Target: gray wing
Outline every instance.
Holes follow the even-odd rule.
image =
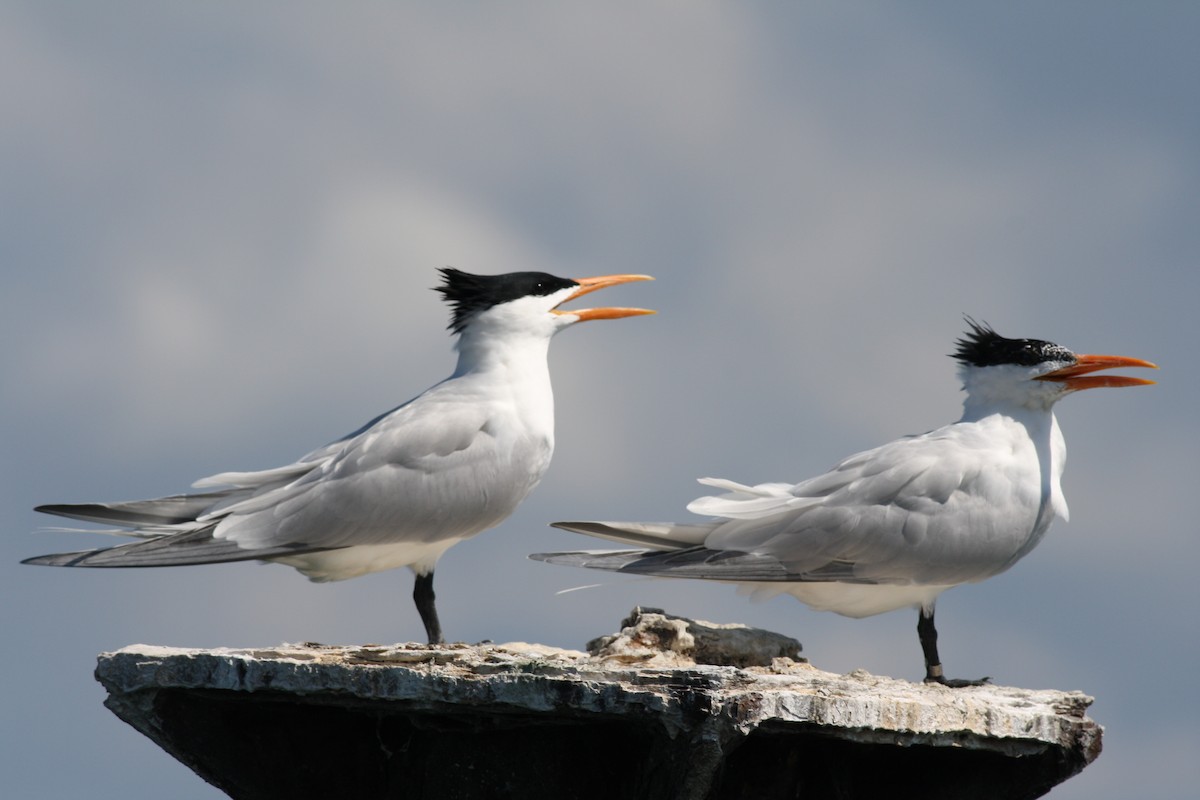
[[[258,559],[364,545],[470,536],[503,520],[536,484],[543,469],[531,469],[522,481],[495,474],[497,440],[490,432],[486,409],[462,395],[450,380],[343,438],[310,453],[298,462],[265,471],[224,473],[196,482],[198,488],[223,487],[210,491],[128,502],[42,505],[36,510],[75,519],[118,526],[124,530],[105,531],[159,542],[155,547],[141,548],[146,542],[116,547],[105,557],[94,551],[31,558],[27,563],[87,566],[162,565]],[[549,452],[540,457],[537,443],[517,443],[509,450],[529,454],[534,467],[548,463]],[[463,487],[478,487],[480,491],[463,493]]]
[[[551,440],[501,439],[491,406],[457,395],[455,386],[446,383],[378,421],[373,427],[318,452],[306,473],[287,483],[223,503],[201,520],[217,520],[216,537],[236,540],[244,547],[271,547],[299,542],[326,547],[437,541],[474,535],[503,521],[538,483],[550,459]]]
[[[708,478],[701,482],[725,489],[726,493],[693,501],[688,510],[716,517],[705,527],[663,523],[562,523],[558,526],[662,551],[701,547],[676,565],[663,553],[643,552],[638,560],[610,561],[595,555],[553,562],[598,568],[733,581],[827,581],[894,584],[950,584],[981,579],[1007,568],[1049,524],[1040,487],[1027,479],[1038,467],[1027,437],[1002,437],[973,425],[956,425],[908,438],[850,457],[829,472],[802,483],[749,486]],[[713,554],[738,554],[727,561]]]

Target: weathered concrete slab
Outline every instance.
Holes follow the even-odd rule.
[[[100,657],[96,675],[109,691],[108,707],[203,777],[235,798],[371,796],[376,797],[734,798],[895,796],[999,798],[1035,798],[1085,767],[1100,753],[1101,728],[1084,714],[1092,699],[1079,693],[988,686],[964,689],[912,683],[856,672],[844,676],[822,672],[792,658],[772,656],[768,666],[738,667],[690,663],[687,626],[659,654],[637,626],[662,629],[663,618],[627,620],[626,645],[612,652],[613,639],[595,644],[602,657],[526,643],[336,647],[308,644],[248,650],[195,650],[135,645]],[[771,642],[748,645],[759,660],[781,645],[775,633]],[[702,639],[723,627],[703,624]]]

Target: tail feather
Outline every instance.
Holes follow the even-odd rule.
[[[121,525],[127,527],[160,526],[191,522],[217,502],[236,492],[232,489],[202,494],[183,494],[147,500],[108,503],[58,504],[36,506],[35,511],[84,521]]]
[[[607,539],[621,543],[648,546],[657,550],[676,550],[701,544],[715,527],[715,523],[684,524],[667,522],[658,523],[576,521],[551,522],[552,527]]]
[[[22,560],[23,564],[74,567],[152,567],[193,565],[252,560],[260,560],[339,548],[317,547],[299,544],[257,549],[246,549],[227,539],[215,539],[212,535],[213,525],[202,529],[148,539],[115,547],[86,551],[44,555]]]

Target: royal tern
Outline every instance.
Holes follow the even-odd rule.
[[[41,556],[24,561],[29,564],[80,567],[154,567],[250,560],[272,561],[294,567],[315,582],[335,581],[408,565],[415,574],[413,598],[431,644],[443,641],[432,584],[435,562],[451,546],[503,522],[538,483],[550,462],[554,444],[553,398],[547,360],[549,342],[554,334],[581,321],[620,318],[655,312],[633,308],[558,309],[560,305],[598,289],[652,277],[622,274],[570,280],[534,271],[487,276],[446,268],[438,290],[453,309],[450,329],[457,334],[458,367],[450,377],[352,433],[285,466],[263,471],[222,473],[196,482],[193,487],[205,491],[140,501],[94,504],[43,505],[37,511],[120,527],[108,532],[139,537],[141,541],[105,549]]]
[[[966,395],[962,418],[953,424],[851,456],[826,473],[798,484],[770,483],[753,486],[706,478],[699,482],[727,492],[694,500],[687,510],[714,518],[692,523],[559,522],[553,526],[649,549],[547,553],[530,556],[546,562],[644,575],[729,581],[760,597],[787,592],[813,608],[860,618],[910,606],[919,608],[918,633],[925,660],[926,680],[956,687],[983,682],[945,679],[936,644],[934,605],[939,594],[956,585],[980,581],[1007,570],[1037,545],[1055,517],[1068,518],[1060,481],[1067,451],[1052,407],[1067,394],[1089,388],[1147,385],[1154,381],[1093,373],[1115,367],[1156,367],[1140,359],[1101,355],[1078,355],[1064,347],[1042,340],[1005,338],[968,317],[970,331],[958,341],[955,354]]]

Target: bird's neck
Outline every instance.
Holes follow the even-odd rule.
[[[510,417],[528,435],[543,439],[552,447],[554,436],[554,403],[548,364],[549,337],[539,336],[498,337],[472,336],[468,330],[457,343],[459,358],[453,378],[464,381],[494,404],[496,411]]]
[[[1064,396],[1062,384],[1032,380],[1028,374],[1029,369],[1012,365],[1000,365],[983,369],[973,368],[960,368],[960,374],[967,396],[964,402],[965,418],[980,418],[996,411],[1003,412],[1010,410],[1024,409],[1033,414],[1049,414],[1056,402]]]
[[[532,379],[545,374],[548,384],[548,367],[547,363],[549,338],[535,335],[499,337],[473,334],[466,330],[457,342],[458,360],[454,376],[482,373],[500,373],[507,380]]]
[[[1007,399],[1002,399],[969,395],[964,401],[961,422],[975,422],[994,415],[999,415],[1012,419],[1028,428],[1032,432],[1049,432],[1057,423],[1051,406],[1038,403],[1029,405]]]
[[[968,396],[962,404],[962,422],[977,422],[991,416],[1001,416],[1013,421],[1024,427],[1032,439],[1037,440],[1049,438],[1058,426],[1053,409],[1044,405],[1028,405],[993,399]]]

